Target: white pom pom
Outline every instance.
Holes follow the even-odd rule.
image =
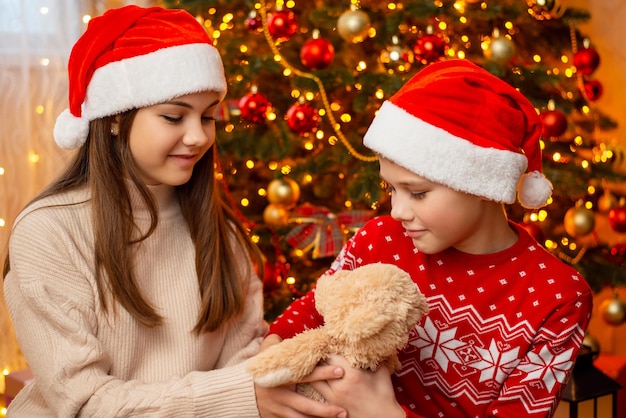
[[[82,118],[77,118],[70,113],[69,109],[65,109],[59,116],[56,121],[53,133],[55,141],[60,148],[69,150],[77,148],[81,146],[85,143],[89,130],[89,120]]]
[[[545,206],[552,193],[552,184],[543,174],[537,171],[534,171],[523,175],[520,181],[518,191],[518,200],[523,207],[530,209],[537,209]]]

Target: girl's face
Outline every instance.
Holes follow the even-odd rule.
[[[217,92],[206,91],[182,96],[166,102],[139,109],[133,121],[129,135],[129,147],[141,177],[146,185],[157,185],[162,184],[174,186],[185,184],[191,177],[194,166],[215,142],[215,126],[214,111],[220,100]]]
[[[486,201],[479,197],[456,191],[445,186],[433,183],[387,159],[380,157],[380,175],[387,184],[391,193],[391,215],[395,220],[400,221],[417,249],[426,254],[438,253],[450,247],[469,253],[482,253],[485,240],[482,232],[485,225]]]

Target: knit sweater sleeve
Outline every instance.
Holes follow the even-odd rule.
[[[527,417],[547,417],[552,416],[560,400],[582,343],[592,310],[593,296],[591,291],[587,286],[585,291],[578,292],[575,298],[565,301],[546,318],[541,329],[539,329],[532,347],[509,375],[499,396],[488,408],[488,416],[518,416],[522,408],[533,405],[535,409],[523,411]]]
[[[35,378],[33,384],[23,390],[10,405],[26,415],[83,416],[103,417],[136,415],[158,417],[185,416],[226,417],[258,417],[253,383],[241,360],[255,351],[265,328],[259,325],[261,286],[254,283],[250,288],[250,296],[254,303],[249,307],[239,325],[247,329],[247,336],[238,340],[232,335],[227,334],[218,368],[208,371],[192,371],[179,376],[174,375],[149,382],[138,379],[123,380],[110,373],[113,361],[98,337],[98,320],[103,314],[99,305],[95,283],[89,280],[91,257],[75,230],[68,231],[67,218],[63,221],[34,211],[20,219],[15,225],[10,242],[11,270],[4,282],[5,294],[20,346],[28,361]]]

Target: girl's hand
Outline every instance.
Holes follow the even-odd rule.
[[[331,356],[326,363],[333,366],[339,366],[345,371],[344,378],[313,383],[313,387],[324,396],[329,403],[342,406],[347,410],[349,417],[364,418],[377,418],[381,417],[392,418],[404,418],[406,414],[396,400],[389,370],[383,365],[375,372],[352,368],[342,356]]]
[[[255,389],[258,407],[261,418],[310,418],[314,417],[323,418],[347,418],[347,410],[330,402],[326,404],[312,400],[295,391],[295,384],[269,388],[259,386],[255,384]],[[325,382],[335,380],[340,380],[344,373],[341,367],[327,365],[323,365],[315,368],[313,372],[302,380],[302,382]]]

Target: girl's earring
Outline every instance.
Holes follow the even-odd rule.
[[[110,132],[112,136],[116,136],[118,135],[118,131],[114,128],[112,127],[110,130]]]

